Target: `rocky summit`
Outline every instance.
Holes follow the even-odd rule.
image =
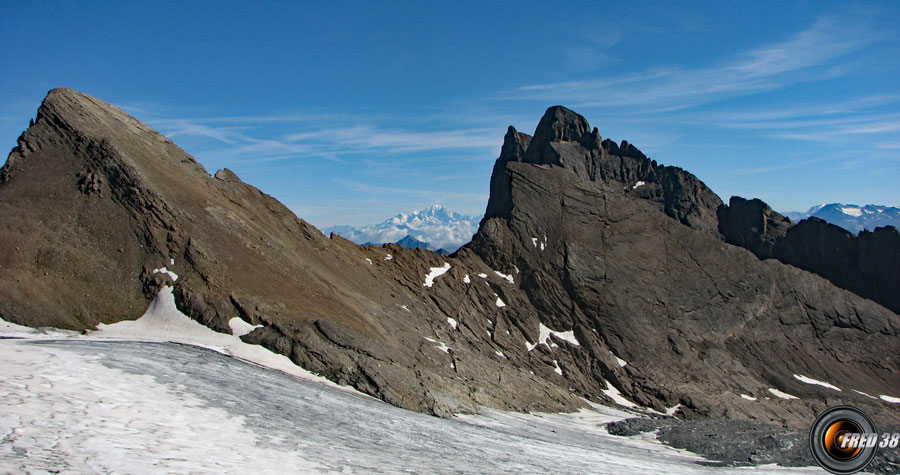
[[[259,327],[241,338],[285,355],[303,367],[398,406],[442,416],[486,407],[524,411],[563,411],[585,406],[584,400],[643,407],[688,418],[729,417],[806,427],[824,407],[848,402],[879,418],[896,417],[898,407],[878,395],[900,396],[900,318],[896,313],[823,277],[765,254],[779,246],[782,227],[774,216],[770,236],[742,225],[748,218],[724,218],[722,201],[696,177],[681,169],[656,163],[631,144],[602,139],[583,117],[561,106],[549,108],[531,137],[510,127],[492,174],[489,204],[474,240],[449,257],[396,245],[360,246],[335,235],[326,237],[270,196],[243,182],[227,168],[212,175],[172,142],[110,104],[69,89],[51,90],[0,172],[0,317],[17,324],[91,330],[98,324],[138,318],[163,286],[172,286],[178,309],[216,331],[230,332],[227,322],[236,315]],[[821,244],[814,236],[802,241],[813,248]]]

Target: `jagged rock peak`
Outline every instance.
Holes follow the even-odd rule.
[[[526,134],[520,133],[512,126],[509,126],[506,134],[504,137],[504,142],[501,149],[501,155],[506,161],[510,160],[521,161],[521,160],[531,141],[532,137]]]
[[[135,167],[138,161],[157,160],[174,160],[183,170],[198,179],[209,179],[209,174],[195,159],[152,128],[131,116],[119,108],[87,94],[68,88],[56,88],[49,91],[38,109],[36,118],[20,136],[17,145],[10,153],[6,163],[0,171],[0,182],[5,183],[23,166],[23,161],[30,155],[46,149],[60,148],[63,144],[71,150],[103,149],[107,158],[115,156],[117,161]],[[142,153],[146,147],[154,151],[150,154]]]
[[[591,130],[590,125],[584,117],[569,109],[563,106],[557,105],[548,108],[539,123],[534,134],[534,141],[538,143],[562,141],[567,141],[576,142],[581,141],[582,137]]]
[[[518,162],[528,164],[557,166],[569,170],[576,179],[594,182],[606,189],[624,190],[637,197],[661,203],[664,213],[686,225],[718,234],[716,212],[721,200],[697,177],[677,167],[663,166],[650,159],[634,146],[624,140],[619,144],[600,136],[598,129],[592,128],[584,117],[562,106],[552,106],[547,110],[537,126],[533,138],[518,132],[512,126],[508,129],[500,155],[494,166],[491,178],[490,195],[484,218],[508,218],[513,205],[508,165]]]
[[[97,128],[101,125],[108,125],[109,120],[114,119],[137,127],[146,132],[150,132],[150,128],[136,120],[120,109],[110,104],[86,94],[69,88],[56,88],[49,91],[38,110],[36,123],[46,119],[61,119],[66,124],[74,128]]]
[[[237,175],[231,170],[227,168],[218,170],[215,174],[214,178],[225,181],[232,182],[241,182]]]
[[[611,155],[641,159],[647,159],[646,155],[633,145],[623,139],[618,146],[613,140],[607,139],[602,142],[601,147]]]

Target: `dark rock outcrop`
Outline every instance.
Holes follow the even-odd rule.
[[[533,138],[510,127],[505,137],[500,156],[494,167],[491,179],[491,193],[484,219],[509,216],[511,207],[509,185],[510,178],[505,169],[508,162],[519,162],[540,165],[558,166],[571,170],[577,179],[618,184],[635,195],[657,203],[666,214],[693,228],[717,233],[716,210],[722,201],[699,180],[688,172],[676,167],[662,166],[649,159],[634,146],[625,141],[618,145],[608,139],[602,140],[596,128],[592,129],[583,117],[561,106],[555,106],[548,109],[536,129]]]
[[[744,247],[763,259],[772,257],[776,242],[786,234],[788,228],[792,225],[789,219],[772,210],[767,204],[758,199],[748,200],[738,197],[731,197],[728,206],[723,205],[718,208],[719,230],[725,239],[732,244]]]
[[[549,109],[532,138],[510,128],[493,173],[488,211],[473,241],[450,257],[397,245],[358,246],[333,234],[329,239],[270,197],[224,169],[211,177],[195,160],[165,138],[111,105],[69,89],[50,91],[33,126],[26,131],[0,171],[0,317],[20,324],[78,329],[140,316],[162,285],[172,285],[179,310],[217,331],[229,331],[227,321],[235,315],[261,327],[241,338],[283,354],[308,369],[401,407],[441,415],[487,407],[525,411],[576,409],[587,400],[611,403],[615,390],[640,405],[661,411],[678,406],[681,416],[745,418],[807,426],[818,409],[837,403],[853,403],[876,417],[897,413],[892,405],[854,392],[895,395],[900,379],[900,358],[895,351],[900,333],[897,315],[807,272],[772,260],[761,261],[746,250],[722,242],[715,213],[721,202],[700,180],[683,170],[657,164],[628,143],[602,140],[582,117],[560,106]],[[801,383],[795,373],[833,383],[843,392]],[[801,399],[781,400],[767,389],[776,388]],[[156,270],[165,265],[181,277],[175,282]]]
[[[492,176],[491,205],[469,248],[495,269],[518,269],[518,284],[546,328],[572,329],[589,355],[579,366],[589,393],[605,387],[604,379],[637,403],[660,410],[680,404],[683,415],[760,418],[795,424],[827,405],[843,400],[884,412],[892,410],[888,404],[874,403],[852,390],[896,392],[900,378],[895,352],[900,328],[896,314],[836,287],[816,275],[773,261],[762,262],[744,249],[721,242],[716,213],[721,202],[698,179],[680,169],[658,165],[626,143],[601,142],[595,130],[586,138],[587,122],[556,107],[548,111],[531,141],[511,128]],[[756,226],[760,236],[746,231],[744,246],[766,249],[785,231],[786,223],[760,203],[747,202],[747,206],[761,211],[752,221],[737,221],[748,230]],[[844,389],[840,392],[802,383],[795,374],[831,382]],[[797,396],[799,400],[782,400],[769,391],[770,387]],[[628,365],[609,364],[610,353],[627,361]],[[860,355],[851,361],[846,352]]]
[[[818,274],[840,287],[872,300],[900,314],[900,233],[892,226],[881,227],[871,231],[862,230],[857,236],[842,228],[817,218],[807,218],[794,225],[788,219],[773,211],[762,201],[732,197],[728,206],[719,207],[719,230],[728,242],[748,249],[761,259],[776,259],[784,263]]]

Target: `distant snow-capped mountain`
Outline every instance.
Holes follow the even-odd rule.
[[[363,226],[333,226],[324,230],[325,234],[332,232],[359,244],[368,243],[394,243],[408,236],[416,240],[429,243],[434,250],[441,248],[452,252],[471,240],[477,229],[481,216],[466,216],[448,210],[439,204],[428,208],[407,213],[401,213],[381,223]]]
[[[870,204],[863,206],[848,204],[832,203],[814,206],[805,212],[789,212],[784,214],[795,222],[808,217],[817,217],[855,233],[864,229],[873,230],[877,227],[891,225],[900,228],[900,207],[894,207]]]

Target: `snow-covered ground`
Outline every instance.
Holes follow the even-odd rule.
[[[754,469],[725,469],[699,465],[700,456],[666,447],[647,435],[625,438],[610,435],[602,425],[634,414],[600,406],[574,414],[523,414],[484,410],[479,414],[442,419],[397,408],[311,374],[281,356],[238,338],[258,327],[235,317],[229,322],[233,335],[214,332],[178,312],[170,287],[164,287],[141,319],[105,325],[86,335],[65,331],[32,329],[0,321],[0,473],[280,473],[331,471],[348,472],[482,473],[732,473],[758,470],[797,473],[811,471],[767,466]],[[426,337],[441,351],[449,350],[443,343]],[[567,332],[553,332],[566,340]]]
[[[80,473],[290,473],[314,471],[452,473],[737,473],[757,470],[785,473],[813,473],[813,469],[784,469],[768,466],[757,469],[724,469],[698,465],[699,456],[668,448],[646,436],[618,437],[608,434],[601,424],[629,416],[621,411],[602,407],[573,414],[520,414],[486,410],[478,415],[441,419],[393,407],[382,402],[235,359],[207,349],[172,343],[101,341],[70,338],[65,340],[0,339],[0,438],[0,472],[22,473],[45,471]]]

